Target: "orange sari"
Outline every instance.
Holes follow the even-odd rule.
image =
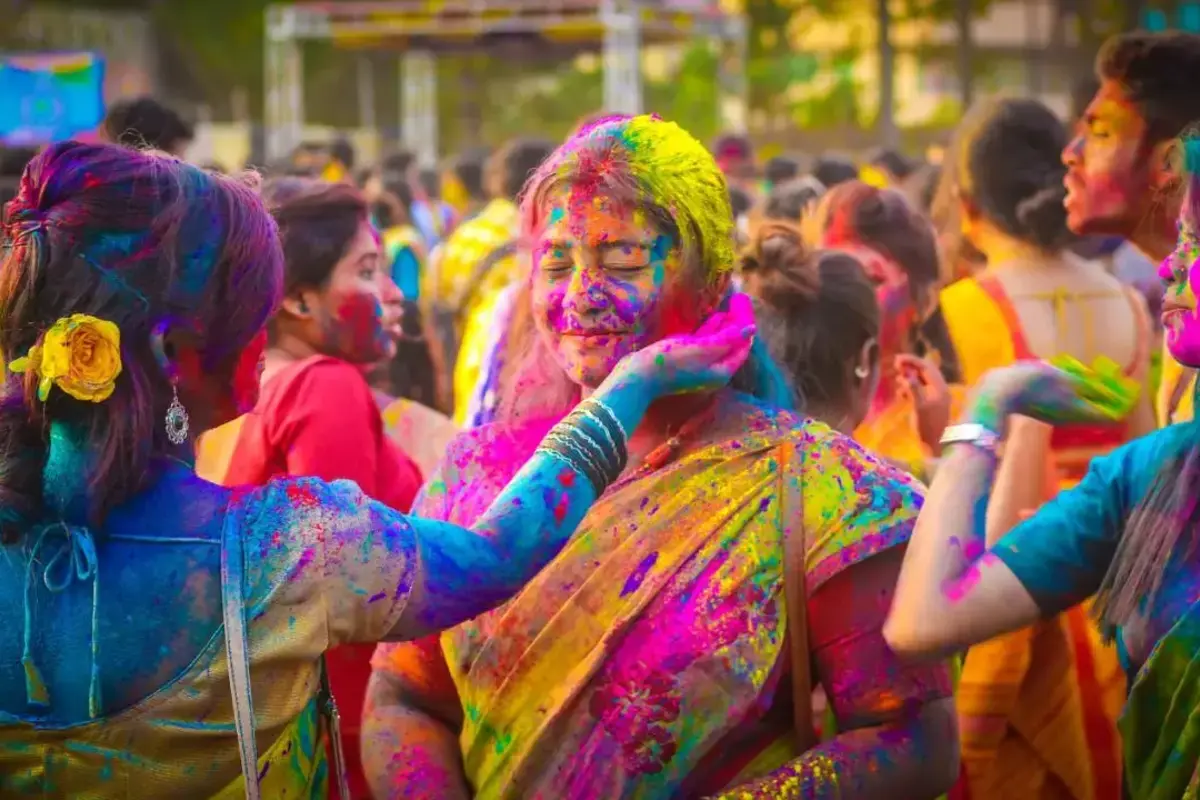
[[[1115,725],[1126,696],[1125,680],[1115,649],[1102,643],[1085,606],[1077,606],[1055,618],[970,648],[956,692],[963,763],[972,800],[1121,800],[1121,742]],[[1014,306],[995,277],[985,275],[963,280],[942,291],[941,304],[967,383],[974,383],[988,370],[1035,357],[1027,345]],[[1091,459],[1119,445],[1127,438],[1125,425],[1056,427],[1051,437],[1051,468],[1045,497],[1078,481]],[[1142,327],[1136,365],[1145,357],[1140,348],[1149,346],[1150,330],[1144,309],[1130,297]]]

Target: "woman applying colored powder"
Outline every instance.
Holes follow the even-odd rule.
[[[740,390],[705,393],[656,406],[629,439],[630,467],[589,515],[575,541],[527,589],[503,608],[425,643],[379,649],[365,716],[364,759],[376,796],[523,798],[800,797],[936,797],[955,779],[957,768],[948,673],[938,665],[909,670],[891,658],[879,633],[908,529],[920,501],[920,486],[826,426],[782,409],[794,397],[763,347],[734,380]],[[592,393],[623,355],[640,352],[724,302],[734,265],[732,215],[724,182],[711,154],[674,124],[646,116],[597,120],[569,140],[533,175],[521,208],[533,263],[522,289],[528,298],[527,356],[504,382],[498,421],[461,436],[417,503],[420,512],[448,520],[471,520],[490,504],[517,462],[578,397]],[[813,733],[811,695],[818,681],[829,695],[840,733],[822,744]]]
[[[575,416],[557,427],[472,530],[406,516],[368,498],[354,483],[280,477],[264,486],[226,489],[197,478],[191,465],[192,433],[220,425],[255,405],[264,328],[284,293],[284,258],[271,217],[252,187],[166,157],[70,142],[50,146],[32,161],[4,215],[5,256],[0,284],[0,347],[9,361],[0,402],[0,610],[0,795],[7,797],[323,797],[336,770],[326,760],[325,743],[337,724],[323,681],[323,653],[339,645],[424,636],[477,615],[511,595],[568,540],[586,509],[623,467],[627,438],[655,397],[674,391],[703,391],[724,384],[749,351],[753,312],[741,300],[692,335],[677,337],[628,359]]]
[[[1123,741],[1124,780],[1127,796],[1136,800],[1193,797],[1200,776],[1199,696],[1194,676],[1200,649],[1200,610],[1195,597],[1200,577],[1194,555],[1200,475],[1197,423],[1180,423],[1144,436],[1092,461],[1081,482],[1057,495],[986,550],[986,499],[995,470],[994,445],[1013,415],[1029,416],[1049,423],[1113,421],[1127,408],[1109,378],[1081,381],[1049,366],[1028,361],[985,375],[961,425],[952,429],[954,446],[935,479],[908,553],[886,635],[892,647],[907,654],[931,654],[960,649],[1055,616],[1095,595],[1093,611],[1107,637],[1114,642],[1129,681],[1129,695],[1119,726]],[[1191,180],[1180,222],[1183,233],[1175,253],[1163,263],[1160,273],[1166,284],[1163,319],[1171,355],[1188,366],[1200,365],[1200,328],[1195,299],[1200,273],[1194,243],[1187,234],[1200,219],[1196,203],[1200,146],[1190,140],[1184,153]]]

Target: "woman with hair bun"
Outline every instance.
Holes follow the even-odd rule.
[[[986,269],[943,290],[940,302],[968,385],[975,386],[987,371],[1025,360],[1070,356],[1097,368],[1145,382],[1152,345],[1151,327],[1143,299],[1097,264],[1081,260],[1067,248],[1073,240],[1065,222],[1062,152],[1069,138],[1062,124],[1051,111],[1035,100],[1001,99],[981,105],[965,120],[947,162],[948,177],[963,238],[987,259]],[[965,765],[974,795],[999,798],[1035,796],[1086,799],[1119,796],[1120,753],[1114,718],[1124,695],[1124,682],[1114,649],[1102,646],[1082,605],[1059,616],[970,649],[957,695]],[[1150,392],[1144,390],[1132,413],[1120,422],[1049,427],[1026,421],[1011,428],[996,499],[1009,506],[1034,507],[1083,476],[1091,460],[1154,428]],[[1006,488],[1004,476],[1023,462],[1023,477]],[[1031,468],[1046,476],[1040,483],[1031,480]],[[1013,491],[1026,495],[1019,504]]]
[[[807,251],[798,225],[772,220],[759,226],[740,260],[744,290],[759,301],[761,324],[760,334],[773,357],[791,379],[805,413],[851,436],[866,416],[879,379],[879,351],[880,314],[873,287],[863,267],[853,255],[838,251]]]

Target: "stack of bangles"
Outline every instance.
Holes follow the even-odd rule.
[[[598,497],[619,478],[628,460],[627,443],[628,435],[611,409],[599,399],[589,398],[549,431],[538,451],[550,455],[586,477],[593,486]]]

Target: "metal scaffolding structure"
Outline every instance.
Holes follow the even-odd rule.
[[[267,157],[273,159],[284,157],[299,143],[304,125],[303,84],[303,43],[307,40],[327,40],[356,47],[398,50],[401,54],[401,138],[424,164],[437,160],[437,96],[436,61],[438,53],[488,50],[497,41],[521,39],[536,47],[539,41],[568,53],[600,49],[603,54],[605,111],[636,114],[642,111],[641,53],[643,44],[677,43],[701,37],[717,42],[723,48],[721,86],[725,98],[720,105],[726,126],[744,129],[746,26],[743,16],[722,11],[719,0],[381,0],[373,2],[272,4],[266,11],[265,77]]]

